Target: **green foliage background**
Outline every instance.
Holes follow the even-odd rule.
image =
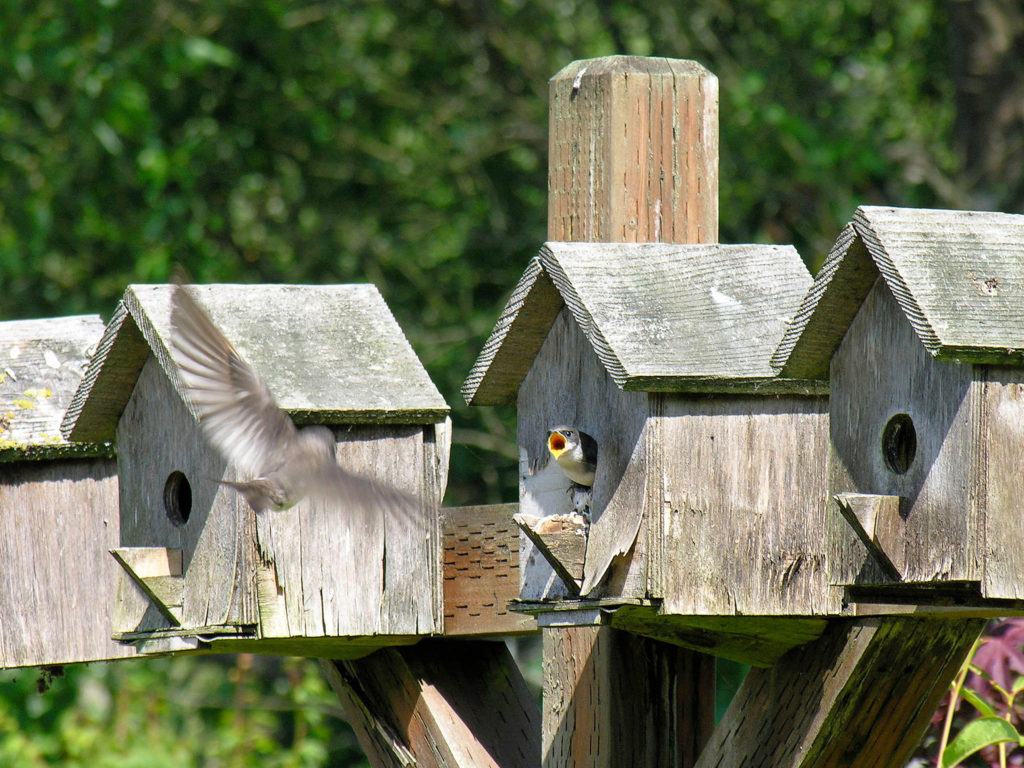
[[[449,502],[466,504],[515,498],[515,452],[511,413],[463,407],[457,391],[512,284],[546,235],[546,80],[571,60],[620,53],[697,59],[719,76],[721,96],[721,241],[795,243],[813,270],[858,203],[964,205],[952,135],[955,120],[946,5],[938,0],[835,0],[711,0],[655,4],[609,0],[408,0],[402,3],[205,0],[6,0],[0,14],[0,320],[96,312],[108,317],[127,282],[165,282],[174,263],[184,264],[198,282],[375,282],[454,410],[455,438]],[[213,665],[177,660],[75,668],[46,694],[34,693],[35,673],[6,674],[0,693],[0,763],[7,765],[157,765],[157,753],[176,765],[342,765],[351,758],[315,669],[297,661],[258,662],[236,687],[214,672],[241,668],[232,659]],[[257,713],[253,703],[266,695],[282,709]]]

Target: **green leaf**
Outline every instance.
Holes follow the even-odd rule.
[[[967,724],[943,752],[940,763],[940,768],[952,768],[971,755],[988,746],[1003,742],[1020,743],[1020,736],[1016,729],[1007,721],[997,717],[984,717]]]
[[[973,706],[984,716],[993,717],[998,716],[992,704],[982,697],[974,690],[965,686],[959,692],[962,698],[969,702]]]

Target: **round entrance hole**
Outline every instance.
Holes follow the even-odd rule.
[[[882,437],[882,447],[885,463],[892,472],[899,474],[905,474],[909,469],[916,455],[917,442],[916,431],[910,416],[904,413],[900,413],[893,416],[885,426]]]
[[[174,471],[168,477],[165,483],[163,497],[165,511],[172,524],[176,526],[182,526],[187,522],[192,508],[192,491],[188,480],[182,471]]]

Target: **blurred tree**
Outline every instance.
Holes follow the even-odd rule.
[[[897,5],[871,0],[810,4],[789,0],[705,0],[685,6],[604,0],[358,2],[290,4],[269,0],[165,0],[144,4],[107,0],[11,0],[0,7],[0,259],[0,318],[111,311],[126,282],[165,281],[172,263],[181,262],[201,281],[376,282],[455,411],[456,439],[449,496],[453,504],[515,498],[515,455],[509,413],[463,407],[457,391],[503,299],[545,233],[546,79],[572,59],[622,52],[698,59],[721,77],[722,241],[794,242],[814,268],[857,203],[962,204],[952,134],[954,101],[945,6],[935,0],[908,0]]]

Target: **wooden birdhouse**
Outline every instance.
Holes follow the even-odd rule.
[[[729,624],[732,641],[706,633],[721,617],[810,616],[839,611],[838,593],[830,586],[824,543],[827,531],[825,465],[828,407],[824,384],[778,378],[769,361],[812,281],[797,252],[790,246],[550,243],[530,262],[463,388],[470,404],[517,404],[520,459],[520,520],[536,547],[521,542],[524,563],[521,596],[545,627],[597,621],[744,658],[741,621]],[[548,432],[557,425],[571,425],[594,437],[599,449],[589,501],[589,521],[574,519],[574,488],[548,452]],[[779,647],[792,645],[821,631],[817,620],[798,626],[773,620],[757,625],[760,635],[788,634]],[[768,640],[752,654],[762,663],[779,649]],[[540,557],[546,541],[560,563],[549,569]]]
[[[0,667],[50,665],[133,656],[135,650],[113,642],[109,634],[117,584],[116,574],[108,568],[108,550],[118,544],[119,519],[116,510],[118,483],[112,445],[99,441],[69,443],[58,431],[66,407],[81,380],[87,360],[103,333],[103,324],[98,315],[0,323],[0,529]]]
[[[885,594],[920,600],[920,587],[958,589],[958,602],[1024,597],[1024,524],[1020,509],[1024,493],[1024,216],[956,211],[860,207],[835,244],[775,357],[782,376],[830,381],[831,391],[828,478],[838,528],[830,539],[835,581],[851,585],[852,594]]]
[[[334,433],[339,466],[416,500],[413,511],[402,514],[356,515],[342,503],[306,498],[286,511],[255,511],[239,493],[217,481],[249,480],[205,439],[172,350],[171,285],[130,285],[113,317],[68,412],[64,430],[73,440],[114,441],[120,482],[120,541],[113,553],[123,572],[115,635],[147,652],[205,647],[354,658],[386,645],[410,642],[440,629],[440,540],[438,506],[446,481],[449,434],[446,406],[375,287],[368,285],[312,286],[258,285],[191,286],[188,290],[223,335],[265,383],[277,404],[299,425],[324,425]]]

